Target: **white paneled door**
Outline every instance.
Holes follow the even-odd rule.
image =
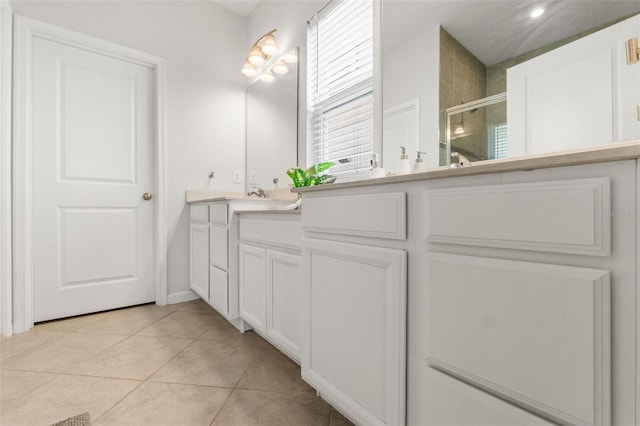
[[[614,142],[640,139],[640,121],[638,115],[638,106],[640,102],[640,63],[627,64],[625,41],[640,35],[640,16],[635,16],[554,50],[513,67],[507,70],[508,146],[509,156],[546,153],[563,150],[585,148]]]
[[[154,72],[152,68],[119,58],[95,48],[89,48],[37,37],[32,38],[31,112],[32,168],[32,229],[34,321],[41,321],[154,301],[155,295],[153,234],[154,220],[153,197]]]

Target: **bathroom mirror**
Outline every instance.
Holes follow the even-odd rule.
[[[400,152],[399,145],[407,145],[412,162],[418,150],[426,152],[426,164],[430,167],[448,164],[445,136],[446,109],[489,97],[506,91],[506,69],[510,67],[596,30],[607,24],[640,12],[640,1],[556,1],[543,3],[528,1],[477,1],[383,0],[382,15],[383,137],[383,162],[388,172],[394,172],[393,163]],[[461,120],[469,124],[486,114],[469,109],[456,117],[450,117],[456,126]],[[531,17],[531,12],[540,5],[546,8],[544,14],[537,18]],[[502,105],[500,113],[506,122],[506,106]]]
[[[246,125],[246,185],[247,191],[256,186],[266,190],[277,188],[287,188],[289,180],[286,170],[297,165],[298,109],[298,63],[287,64],[288,71],[284,74],[273,73],[274,78],[271,82],[264,81],[259,78],[248,87],[246,93],[247,110]]]

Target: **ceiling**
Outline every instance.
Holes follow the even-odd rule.
[[[383,51],[388,50],[427,29],[441,25],[455,38],[487,66],[494,64],[611,21],[635,13],[640,13],[640,0],[607,0],[603,1],[581,0],[565,0],[543,1],[515,0],[488,1],[483,0],[384,0],[383,5]],[[547,10],[541,17],[534,19],[528,15],[537,6],[544,6]]]
[[[244,16],[249,16],[251,12],[255,9],[256,5],[261,1],[259,0],[210,0],[214,3],[222,7],[232,11],[239,15]]]

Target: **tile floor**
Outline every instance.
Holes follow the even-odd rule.
[[[0,426],[45,426],[89,410],[92,425],[181,425],[241,426],[246,425],[314,425],[341,426],[352,424],[318,397],[313,389],[301,380],[299,367],[253,332],[240,333],[201,300],[167,306],[146,305],[41,324],[28,332],[0,340]]]

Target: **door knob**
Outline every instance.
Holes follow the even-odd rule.
[[[143,199],[147,201],[151,200],[153,196],[152,195],[150,192],[145,192],[142,197],[143,197]]]

